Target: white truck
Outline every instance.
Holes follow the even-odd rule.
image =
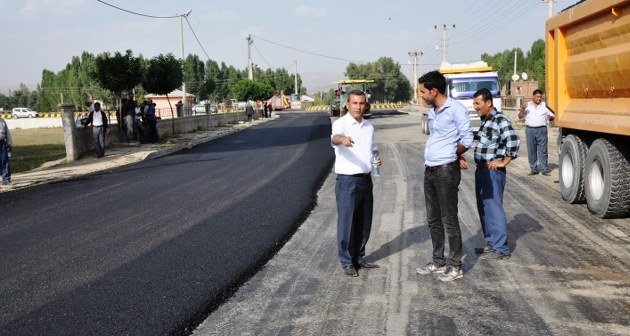
[[[481,124],[481,121],[476,112],[473,106],[473,94],[478,90],[482,88],[486,88],[490,90],[493,96],[493,103],[497,110],[502,111],[502,105],[499,80],[498,74],[489,67],[486,62],[481,61],[477,62],[464,64],[451,64],[444,61],[438,70],[445,76],[447,83],[446,96],[455,99],[464,105],[468,111],[471,123],[472,130],[476,132]],[[424,134],[429,134],[428,114],[424,112],[421,122],[421,129]]]

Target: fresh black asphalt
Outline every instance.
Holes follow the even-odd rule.
[[[334,157],[330,142],[330,119],[326,113],[292,113],[283,113],[280,118],[169,156],[73,180],[34,187],[0,195],[0,335],[174,335],[187,334],[273,256],[299,226],[317,202],[316,193],[331,169]]]

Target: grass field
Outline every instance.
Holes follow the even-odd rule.
[[[10,160],[10,168],[12,174],[32,170],[39,167],[45,162],[57,160],[65,158],[65,145],[64,141],[63,128],[60,127],[56,128],[15,129],[10,130],[13,142],[12,156]]]

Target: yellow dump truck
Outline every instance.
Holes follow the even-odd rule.
[[[546,27],[546,78],[547,104],[556,110],[555,126],[559,126],[559,169],[561,194],[564,200],[571,203],[586,203],[590,212],[602,218],[627,217],[630,213],[630,0],[588,0],[579,2],[547,20]]]

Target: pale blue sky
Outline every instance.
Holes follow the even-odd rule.
[[[447,24],[448,60],[453,63],[476,61],[483,52],[494,53],[517,47],[527,51],[535,40],[544,38],[545,22],[548,15],[548,5],[540,0],[394,0],[386,1],[278,0],[274,1],[244,0],[221,1],[209,0],[102,0],[107,3],[127,10],[152,16],[174,16],[192,9],[188,19],[192,28],[184,21],[184,52],[198,55],[204,62],[207,58],[243,69],[247,66],[247,34],[253,34],[252,60],[263,69],[284,67],[293,74],[295,59],[298,70],[309,93],[333,87],[332,81],[343,79],[343,74],[349,61],[370,62],[387,55],[400,63],[405,74],[411,78],[413,74],[409,51],[422,51],[419,74],[437,68],[442,59],[441,49],[443,25]],[[160,19],[126,13],[95,0],[0,0],[3,28],[0,32],[0,45],[4,47],[0,64],[0,92],[6,93],[22,82],[32,88],[40,81],[43,68],[57,73],[85,50],[93,54],[129,50],[149,58],[159,54],[173,53],[177,57],[182,56],[179,18]],[[556,0],[554,13],[567,7],[578,0]]]

